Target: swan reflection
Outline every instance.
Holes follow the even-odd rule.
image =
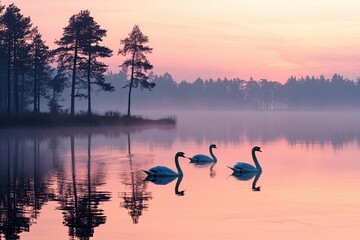
[[[252,190],[255,191],[259,191],[261,190],[261,186],[259,186],[257,187],[256,185],[262,173],[263,172],[246,172],[242,173],[233,173],[232,176],[238,180],[241,181],[249,181],[254,178],[252,185]]]
[[[143,180],[146,181],[154,183],[152,184],[161,185],[166,185],[172,182],[176,179],[177,179],[177,181],[175,185],[175,195],[180,196],[184,196],[185,194],[185,190],[179,190],[179,187],[183,179],[183,178],[182,174],[181,176],[161,177],[148,176]]]
[[[205,168],[209,167],[209,175],[212,179],[213,178],[216,176],[216,172],[214,168],[217,163],[218,162],[189,162],[194,166],[200,168]]]

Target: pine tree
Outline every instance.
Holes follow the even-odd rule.
[[[104,46],[101,46],[100,43],[106,35],[106,30],[100,28],[99,24],[90,16],[90,12],[86,10],[79,15],[79,19],[85,27],[82,32],[79,44],[81,53],[86,59],[81,67],[86,77],[86,82],[88,105],[88,114],[91,115],[91,97],[92,85],[97,85],[101,90],[106,91],[113,91],[114,87],[109,83],[105,82],[104,74],[106,71],[108,66],[96,59],[101,58],[112,57],[112,50]]]
[[[47,97],[47,89],[49,89],[49,84],[51,77],[52,73],[52,69],[50,65],[52,61],[53,53],[42,39],[42,35],[41,35],[38,30],[36,26],[33,30],[32,34],[31,55],[31,59],[33,71],[33,112],[40,112],[40,97]]]
[[[128,71],[130,68],[130,79],[128,84],[124,88],[129,87],[128,100],[128,108],[127,115],[130,116],[131,96],[132,88],[136,88],[140,85],[142,89],[148,89],[150,90],[155,87],[155,83],[148,81],[149,77],[146,75],[147,71],[151,70],[153,67],[147,59],[145,55],[147,53],[151,53],[153,49],[145,45],[149,41],[147,36],[145,36],[137,25],[135,25],[132,30],[129,34],[128,37],[120,41],[121,44],[123,44],[123,48],[119,50],[118,54],[125,56],[130,54],[130,57],[124,61],[120,67],[125,71]]]
[[[88,98],[88,114],[91,114],[91,97],[92,85],[96,85],[105,91],[113,91],[113,86],[109,83],[105,82],[104,74],[107,69],[107,65],[98,61],[98,58],[110,57],[112,55],[112,51],[108,48],[100,45],[100,43],[106,35],[106,30],[100,28],[99,24],[90,16],[90,12],[88,10],[84,10],[75,15],[70,18],[68,26],[64,28],[64,32],[62,38],[56,42],[60,47],[55,51],[58,55],[58,61],[61,71],[71,72],[72,77],[71,86],[71,115],[74,115],[75,111],[75,97],[84,97]],[[86,94],[81,92],[82,88],[87,90]]]
[[[79,12],[81,13],[71,16],[71,17],[67,26],[64,28],[63,35],[60,40],[54,42],[60,46],[54,51],[57,55],[57,59],[60,71],[68,72],[69,75],[71,75],[71,115],[74,116],[75,114],[75,97],[79,95],[75,93],[78,83],[77,79],[78,67],[84,58],[79,55],[80,46],[80,42],[82,31],[86,26],[82,25],[84,23],[79,20],[79,16],[81,16],[84,11]]]
[[[6,98],[5,100],[6,92],[6,62],[7,64],[6,57],[6,53],[5,34],[5,30],[2,19],[3,9],[4,11],[5,6],[2,5],[0,0],[0,112],[3,112],[5,109]]]
[[[52,78],[49,84],[50,87],[52,91],[48,105],[51,113],[58,113],[60,112],[62,107],[63,107],[59,102],[64,100],[62,99],[61,98],[61,94],[67,85],[67,78],[65,73],[60,71],[58,71],[56,75]]]
[[[20,9],[13,4],[10,4],[6,9],[0,20],[3,26],[3,30],[6,56],[7,62],[7,68],[6,72],[7,78],[7,112],[10,113],[12,104],[11,103],[13,97],[14,101],[15,112],[19,113],[19,84],[18,80],[20,60],[19,59],[20,51],[20,47],[26,45],[25,40],[26,41],[31,31],[31,22],[29,17],[25,17],[20,13]],[[13,96],[11,94],[13,91]]]

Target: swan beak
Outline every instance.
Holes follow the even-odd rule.
[[[258,151],[261,152],[262,152],[260,148]]]

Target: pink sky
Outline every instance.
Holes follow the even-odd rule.
[[[170,73],[176,81],[186,80],[192,81],[198,77],[204,78],[233,77],[276,80],[284,83],[289,76],[318,75],[329,77],[336,72],[354,80],[360,73],[360,2],[356,0],[271,0],[259,0],[255,1],[245,0],[185,0],[181,1],[145,0],[120,1],[116,0],[18,0],[14,1],[2,0],[2,4],[15,3],[25,16],[30,16],[34,25],[38,27],[44,38],[51,47],[55,47],[54,40],[61,37],[63,27],[67,25],[70,16],[82,10],[88,9],[99,24],[109,32],[103,43],[114,51],[114,56],[106,61],[112,71],[117,72],[124,58],[117,55],[120,39],[124,39],[136,23],[145,34],[149,36],[149,45],[155,49],[149,57],[156,74]]]

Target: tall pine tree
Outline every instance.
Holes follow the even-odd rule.
[[[15,112],[18,113],[20,109],[19,100],[19,83],[18,79],[19,75],[19,67],[21,63],[19,59],[19,54],[20,48],[26,45],[26,41],[28,38],[31,31],[31,22],[29,17],[25,17],[20,13],[20,9],[13,4],[11,4],[6,8],[5,12],[1,17],[0,21],[2,22],[7,63],[7,68],[6,72],[7,78],[7,112],[10,113],[12,105],[14,106]],[[12,98],[15,102],[12,104]]]
[[[135,25],[132,30],[126,38],[120,41],[123,46],[123,48],[119,50],[118,54],[120,54],[124,56],[129,55],[129,58],[124,61],[120,67],[125,71],[129,72],[130,78],[129,82],[124,88],[129,87],[128,100],[128,109],[127,114],[130,118],[131,96],[132,88],[137,88],[139,85],[142,89],[144,88],[150,90],[155,87],[155,83],[148,81],[149,79],[148,75],[146,75],[147,71],[151,70],[153,67],[148,60],[145,55],[147,53],[151,53],[153,49],[145,45],[149,41],[147,36],[142,33],[138,25]]]
[[[81,67],[86,77],[86,82],[88,105],[88,113],[90,116],[92,112],[91,105],[91,97],[92,85],[97,85],[101,90],[106,91],[113,91],[114,87],[109,83],[105,82],[104,74],[106,71],[108,66],[102,62],[98,61],[98,58],[104,58],[112,56],[112,50],[104,46],[101,46],[100,44],[105,36],[107,31],[105,29],[101,29],[99,25],[90,14],[89,10],[85,10],[79,15],[79,19],[85,27],[82,32],[80,40],[80,50],[86,60],[83,63]]]
[[[47,91],[50,87],[49,85],[51,78],[52,73],[52,69],[50,65],[52,61],[53,57],[53,53],[42,39],[42,35],[38,31],[37,27],[35,27],[32,33],[31,56],[31,63],[33,71],[33,89],[32,93],[33,103],[33,112],[40,112],[40,101],[41,97],[47,97]]]
[[[111,91],[115,88],[110,84],[105,82],[104,74],[107,69],[107,65],[99,61],[98,58],[110,57],[112,55],[112,51],[108,48],[100,45],[101,42],[106,35],[106,30],[100,28],[100,27],[93,18],[88,10],[84,10],[75,15],[70,18],[68,26],[64,28],[63,36],[60,40],[55,42],[60,46],[56,51],[58,57],[58,61],[61,71],[71,72],[71,114],[75,115],[75,97],[84,97],[88,98],[88,114],[91,114],[91,97],[92,85],[97,85],[102,90],[107,91]],[[85,94],[81,92],[82,88],[87,90]]]
[[[79,21],[79,17],[83,12],[82,10],[80,13],[72,16],[71,17],[67,26],[63,30],[63,35],[60,40],[54,42],[60,46],[55,50],[57,55],[57,59],[59,67],[59,71],[64,72],[68,72],[71,76],[71,115],[74,116],[75,114],[75,99],[76,95],[75,91],[78,84],[77,79],[78,67],[80,62],[84,59],[79,56],[80,42],[82,31],[86,26],[82,25],[83,23]]]

